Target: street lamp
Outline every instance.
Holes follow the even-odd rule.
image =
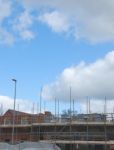
[[[14,100],[13,113],[13,119],[12,132],[12,144],[14,144],[14,132],[15,118],[15,111],[16,97],[16,86],[17,80],[16,79],[12,79],[12,80],[14,83]]]

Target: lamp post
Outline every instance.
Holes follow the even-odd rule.
[[[14,99],[13,112],[13,118],[12,131],[12,144],[14,144],[14,132],[15,118],[15,111],[16,97],[16,86],[17,80],[16,79],[12,79],[12,80],[14,83]]]

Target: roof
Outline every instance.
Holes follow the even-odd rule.
[[[5,115],[9,114],[13,115],[15,111],[15,115],[17,116],[20,115],[31,115],[31,114],[19,111],[16,111],[17,110],[14,111],[15,110],[10,109],[8,110],[3,114]]]

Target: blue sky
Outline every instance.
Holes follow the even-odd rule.
[[[23,101],[24,103],[22,109],[25,110],[31,109],[33,101],[36,104],[39,100],[39,94],[41,87],[43,88],[42,95],[43,100],[46,102],[47,107],[53,109],[54,103],[54,99],[56,98],[60,100],[64,109],[66,100],[69,99],[69,87],[72,86],[72,99],[78,100],[77,101],[78,110],[80,110],[79,103],[80,98],[88,96],[93,97],[100,100],[107,96],[112,99],[114,95],[112,90],[106,90],[113,88],[114,62],[114,53],[113,49],[114,45],[114,38],[113,27],[114,21],[113,17],[114,13],[114,2],[111,0],[108,1],[104,0],[104,2],[101,0],[97,4],[95,0],[92,3],[91,0],[85,0],[86,2],[75,0],[62,0],[58,1],[46,0],[41,1],[37,0],[23,0],[23,2],[16,0],[0,0],[0,7],[1,11],[0,20],[0,88],[0,103],[5,105],[5,109],[13,106],[13,96],[14,84],[11,79],[13,78],[17,79],[17,99],[21,106]],[[82,108],[83,110],[83,103]]]

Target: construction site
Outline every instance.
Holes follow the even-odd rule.
[[[58,146],[61,150],[114,150],[114,118],[113,120],[114,114],[112,113],[108,114],[99,114],[95,113],[89,114],[80,114],[74,115],[69,117],[68,115],[64,114],[59,117],[55,116],[51,112],[47,111],[43,113],[35,114],[31,114],[18,111],[11,110],[7,110],[4,114],[0,116],[0,142],[2,142],[10,144],[17,144],[25,142],[42,142],[50,144],[54,144]]]

